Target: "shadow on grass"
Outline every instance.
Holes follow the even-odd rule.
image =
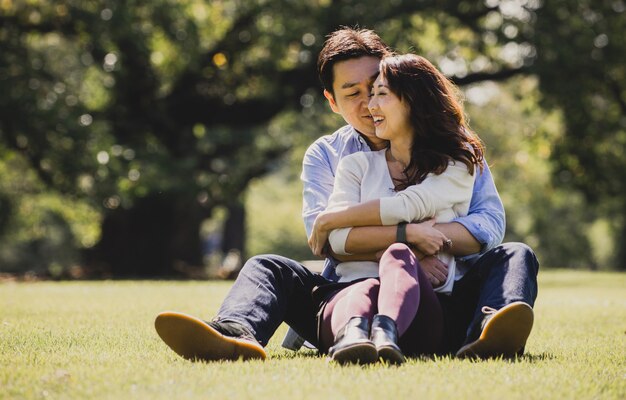
[[[531,354],[527,353],[521,356],[517,356],[512,358],[502,357],[503,356],[484,360],[479,358],[475,359],[466,359],[469,361],[475,363],[479,363],[489,361],[500,361],[509,363],[513,364],[518,363],[534,363],[546,361],[553,360],[557,358],[554,354],[545,352],[543,353],[535,354]],[[454,357],[450,357],[451,361],[455,359]]]
[[[514,359],[508,360],[511,362],[528,362],[532,363],[551,360],[557,359],[557,358],[554,354],[550,353],[542,352],[544,353],[534,354],[528,354],[528,353]]]
[[[411,357],[408,359],[418,362],[429,362],[433,363],[442,362],[467,361],[473,363],[479,363],[491,361],[499,361],[511,363],[533,363],[556,359],[557,358],[554,354],[543,352],[545,353],[533,354],[527,353],[521,356],[517,356],[512,358],[501,357],[496,357],[487,359],[473,358],[465,358],[467,359],[458,358],[451,354],[445,355],[429,356]]]
[[[272,352],[270,359],[281,360],[303,359],[319,358],[323,358],[326,356],[321,354],[316,350],[309,349],[311,350],[305,350],[291,351],[287,350],[279,351]]]
[[[545,353],[533,354],[527,353],[521,356],[510,358],[506,358],[500,357],[486,360],[478,359],[467,359],[467,361],[474,363],[480,363],[490,361],[500,361],[510,363],[535,363],[553,360],[557,358],[554,354],[543,352]],[[325,360],[327,356],[321,354],[314,350],[301,350],[297,351],[288,351],[274,352],[269,358],[276,361],[283,360],[308,359],[320,358]],[[407,359],[413,362],[422,363],[431,363],[455,361],[465,361],[450,355],[443,356],[430,356],[408,357]]]

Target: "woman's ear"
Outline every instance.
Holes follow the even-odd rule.
[[[332,93],[325,89],[323,93],[326,99],[327,99],[332,111],[338,114],[341,114],[338,107],[336,102]]]

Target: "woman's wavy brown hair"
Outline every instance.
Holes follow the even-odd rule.
[[[482,169],[484,147],[480,139],[469,127],[464,112],[458,90],[455,85],[423,57],[412,54],[388,56],[381,60],[380,71],[390,90],[409,105],[411,122],[414,132],[410,163],[404,171],[406,179],[396,182],[396,190],[402,190],[408,186],[422,182],[429,173],[440,174],[444,172],[451,160],[462,162],[467,166],[469,172],[473,175],[477,166]]]

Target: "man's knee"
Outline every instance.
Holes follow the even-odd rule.
[[[246,276],[262,274],[278,274],[283,275],[286,271],[290,272],[296,268],[297,262],[278,255],[268,254],[254,256],[247,260],[241,270],[240,275],[248,275]]]
[[[499,247],[503,248],[509,253],[529,254],[533,254],[534,256],[534,252],[531,248],[531,247],[524,243],[520,242],[505,242],[507,243],[502,243]]]
[[[510,242],[508,243],[504,243],[500,246],[505,249],[505,253],[512,259],[516,261],[509,265],[519,266],[521,268],[527,268],[529,272],[536,274],[538,273],[539,263],[535,254],[531,247],[524,243],[518,242]]]
[[[274,264],[273,259],[273,255],[258,255],[250,258],[245,262],[243,268],[242,266],[242,271],[261,267],[264,268],[267,266]]]

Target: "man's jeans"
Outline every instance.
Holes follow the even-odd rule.
[[[476,324],[480,324],[484,316],[481,310],[483,306],[499,309],[515,301],[522,301],[533,307],[537,296],[537,277],[539,265],[536,256],[528,246],[522,243],[511,242],[500,245],[480,257],[470,266],[469,270],[455,285],[451,295],[438,295],[444,314],[444,336],[442,353],[454,353],[465,343],[477,339],[469,336]]]
[[[317,345],[317,319],[318,305],[313,299],[311,294],[314,287],[331,281],[309,270],[300,263],[281,256],[273,255],[261,255],[252,258],[246,262],[218,312],[216,320],[231,321],[238,322],[249,328],[259,343],[265,346],[280,324],[284,322],[294,329],[297,333],[312,344]]]
[[[298,262],[276,255],[255,256],[247,261],[219,310],[216,320],[232,321],[240,323],[249,328],[259,342],[265,346],[281,323],[285,322],[301,336],[312,344],[317,345],[317,305],[310,294],[315,286],[331,282],[319,274],[313,273]],[[475,261],[463,278],[456,282],[452,294],[438,296],[444,312],[444,341],[443,353],[454,352],[461,346],[474,323],[480,323],[483,305],[498,309],[515,301],[524,301],[533,307],[537,294],[537,284],[538,262],[532,250],[522,243],[506,243],[486,253]]]

